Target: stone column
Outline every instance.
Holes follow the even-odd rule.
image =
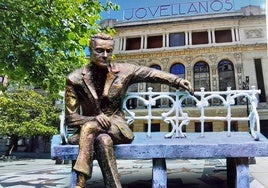
[[[141,42],[140,49],[144,49],[144,36],[142,34],[141,38]]]
[[[166,36],[166,47],[169,47],[169,33],[167,33]]]
[[[188,35],[189,33],[189,45],[192,45],[192,31],[189,31]]]
[[[239,30],[239,28],[237,27],[235,27],[235,31],[236,41],[240,41]]]
[[[234,29],[234,28],[231,29],[232,38],[232,42],[233,44],[236,40]]]
[[[212,43],[216,43],[215,34],[215,30],[213,29],[211,30],[212,38]]]
[[[166,42],[165,44],[166,38],[165,37],[165,33],[163,33],[162,36],[162,48],[166,47]]]
[[[126,37],[123,37],[123,51],[127,50],[126,49]]]
[[[184,31],[185,37],[185,46],[188,46],[189,44],[189,38],[187,30],[185,33]]]
[[[210,28],[208,31],[208,43],[211,44],[212,43],[211,36],[211,32],[212,32]]]
[[[147,49],[147,35],[145,35],[144,38],[144,49]]]

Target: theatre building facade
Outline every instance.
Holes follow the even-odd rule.
[[[261,90],[261,94],[258,97],[260,103],[258,109],[261,121],[261,129],[268,137],[268,112],[267,108],[268,90],[268,81],[267,32],[265,11],[256,6],[247,6],[238,11],[232,12],[214,14],[164,18],[145,20],[128,21],[104,20],[103,25],[113,27],[116,31],[115,38],[115,61],[132,63],[147,66],[175,74],[190,81],[196,91],[200,91],[200,88],[204,87],[206,91],[225,91],[230,86],[233,90],[244,89],[249,89],[252,85]],[[174,91],[174,88],[161,84],[140,83],[131,86],[128,91],[146,91],[148,87],[152,87],[154,91]],[[221,131],[225,129],[224,122],[206,122],[206,131]],[[152,126],[157,131],[168,131],[169,127],[163,122],[159,121],[155,121]],[[247,106],[245,102],[240,101],[237,109],[234,113],[245,115]],[[144,131],[146,128],[146,122],[141,121],[137,121],[133,127],[134,131]],[[233,130],[248,130],[244,122],[233,122]],[[216,115],[221,111],[219,106],[216,101],[207,112]],[[193,132],[198,130],[199,122],[192,122],[186,127],[186,131]],[[139,107],[139,103],[133,101],[130,105],[138,113],[142,113],[143,109]],[[157,105],[158,108],[166,108],[169,104],[165,101],[160,101]],[[189,102],[185,107],[189,109],[189,113],[194,113],[195,109]]]

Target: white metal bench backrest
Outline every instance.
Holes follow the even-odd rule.
[[[182,127],[188,125],[191,120],[200,121],[201,127],[201,137],[205,136],[204,135],[204,122],[209,121],[218,120],[227,122],[227,136],[231,136],[231,121],[249,121],[250,125],[250,132],[254,139],[258,141],[258,134],[260,131],[259,114],[258,116],[257,108],[258,102],[257,95],[260,94],[260,90],[256,90],[254,85],[253,87],[252,85],[251,90],[231,90],[231,88],[227,88],[227,91],[206,91],[202,87],[200,92],[194,92],[194,95],[190,95],[188,92],[180,91],[178,90],[174,92],[153,92],[151,87],[148,90],[148,92],[129,92],[124,99],[123,104],[123,108],[126,113],[126,119],[130,125],[134,120],[147,120],[148,127],[147,136],[150,137],[151,135],[151,128],[152,120],[162,120],[167,123],[172,125],[172,131],[165,135],[167,138],[172,136],[179,137],[185,137],[185,135],[182,131]],[[235,101],[240,99],[245,98],[248,102],[249,107],[248,115],[244,117],[233,117],[231,113],[231,107],[235,105]],[[223,116],[205,116],[205,109],[210,105],[210,101],[215,100],[215,99],[219,100],[221,105],[226,109],[226,114]],[[136,99],[145,106],[147,110],[147,114],[137,116],[133,110],[128,108],[127,102],[131,99]],[[171,105],[167,110],[159,115],[154,115],[152,112],[152,107],[156,106],[156,101],[160,100],[163,99],[167,99]],[[200,117],[192,116],[185,111],[182,104],[189,99],[193,101],[195,105],[200,111]]]

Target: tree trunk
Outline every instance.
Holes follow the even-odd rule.
[[[30,140],[30,151],[28,152],[35,152],[35,151],[38,147],[38,136],[32,136]]]
[[[18,139],[20,138],[16,135],[12,135],[10,139],[10,141],[11,139],[10,144],[6,152],[6,156],[10,156],[12,152],[13,151],[17,151],[18,143]]]

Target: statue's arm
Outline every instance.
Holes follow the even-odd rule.
[[[184,89],[188,91],[189,91],[192,95],[193,91],[191,84],[188,80],[181,78],[173,74],[155,69],[153,68],[141,66],[137,66],[135,71],[133,72],[135,73],[134,80],[136,82],[143,82],[160,83],[169,85],[178,89],[180,88]]]
[[[95,117],[84,116],[80,115],[80,105],[78,97],[73,85],[67,82],[66,86],[65,95],[65,121],[66,125],[71,126],[80,126],[91,120],[93,120]]]

